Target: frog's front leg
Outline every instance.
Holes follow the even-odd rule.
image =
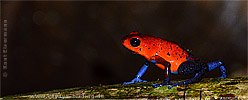
[[[164,71],[165,69],[165,78],[163,83],[161,84],[153,84],[154,88],[162,86],[174,84],[171,82],[170,81],[170,75],[171,73],[170,68],[170,64],[169,64],[165,67]],[[156,63],[156,65],[157,65],[157,64]]]
[[[159,56],[155,55],[157,56],[154,56],[150,59],[152,59],[151,62],[152,62],[165,71],[165,78],[163,83],[161,84],[153,84],[153,85],[155,88],[158,87],[166,85],[169,85],[174,84],[170,82],[170,78],[171,70],[170,71],[171,67],[170,69],[171,64]]]
[[[139,71],[135,78],[131,81],[129,82],[124,82],[123,85],[134,83],[141,82],[148,82],[146,80],[142,80],[140,79],[146,71],[150,64],[151,63],[147,60],[146,59],[145,63]]]

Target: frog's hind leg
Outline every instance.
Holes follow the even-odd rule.
[[[200,82],[206,72],[208,72],[208,68],[207,64],[199,62],[190,61],[187,61],[183,62],[180,66],[178,70],[178,74],[187,75],[195,75],[194,78],[178,83],[176,83],[170,86],[169,88],[173,88],[171,87],[177,86],[184,85],[185,88],[188,84],[190,84]]]
[[[226,78],[227,76],[226,75],[226,71],[225,67],[224,67],[222,62],[220,61],[214,61],[212,62],[208,62],[207,64],[209,68],[207,69],[210,71],[214,70],[215,68],[220,67],[221,73],[222,71],[222,76],[218,78]]]

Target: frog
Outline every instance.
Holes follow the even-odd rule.
[[[222,74],[219,78],[225,78],[227,77],[226,73],[226,69],[224,63],[220,60],[215,60],[207,62],[204,62],[200,61],[200,59],[193,55],[191,53],[188,49],[185,49],[177,43],[169,40],[158,37],[157,37],[150,35],[141,34],[137,31],[132,31],[134,32],[130,32],[127,36],[124,36],[121,40],[121,44],[126,48],[132,52],[134,54],[143,56],[145,59],[144,65],[142,66],[137,74],[134,79],[129,82],[124,82],[123,85],[125,85],[133,83],[143,82],[147,82],[146,80],[142,80],[141,78],[144,74],[150,65],[151,62],[164,71],[164,75],[165,74],[163,83],[159,84],[152,84],[155,88],[163,86],[170,85],[168,88],[176,87],[181,86],[187,87],[190,84],[197,83],[201,81],[206,73],[211,71],[219,67]],[[177,83],[172,83],[170,80],[170,75],[172,74],[183,75],[194,75],[194,77],[185,81]]]

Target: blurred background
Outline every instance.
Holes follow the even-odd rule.
[[[243,77],[247,76],[247,1],[194,1],[184,2],[160,1],[150,2],[146,1],[112,2],[98,2],[76,1],[72,2],[66,1],[55,1],[51,2],[41,1],[33,2],[1,1],[1,21],[7,20],[8,28],[8,69],[2,71],[7,72],[9,76],[1,78],[2,88],[1,92],[2,96],[39,91],[46,91],[56,89],[60,89],[87,86],[117,84],[132,80],[135,76],[145,61],[143,57],[132,54],[121,45],[120,41],[123,36],[127,35],[132,31],[138,31],[141,33],[156,36],[176,42],[186,49],[191,49],[193,54],[204,62],[212,61],[220,59],[225,63],[228,77]],[[142,78],[149,81],[163,80],[164,76],[163,71],[152,64]],[[205,77],[219,77],[221,74],[219,68],[205,75]],[[194,76],[188,76],[172,75],[172,80],[192,78]]]

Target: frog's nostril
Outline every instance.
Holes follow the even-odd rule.
[[[123,38],[122,42],[124,43],[125,41]]]

